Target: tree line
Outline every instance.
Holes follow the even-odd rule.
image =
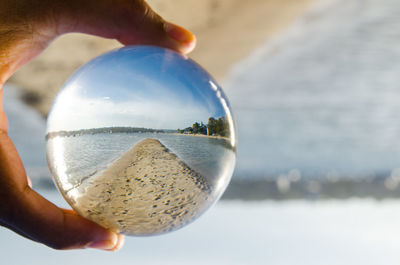
[[[46,140],[49,139],[53,138],[57,136],[66,137],[72,137],[90,134],[92,135],[95,134],[101,134],[122,133],[165,133],[171,131],[169,130],[161,130],[148,128],[130,127],[104,127],[100,128],[97,128],[85,129],[70,131],[63,131],[49,132],[46,136]]]
[[[185,134],[197,134],[213,136],[218,136],[229,137],[229,125],[226,119],[226,117],[221,117],[217,118],[211,117],[208,120],[207,125],[202,122],[194,122],[191,127],[188,127],[184,129],[178,129],[178,133]]]

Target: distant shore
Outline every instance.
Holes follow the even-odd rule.
[[[177,133],[169,133],[173,135],[185,136],[202,137],[207,138],[222,139],[228,141],[230,141],[230,138],[228,137],[221,136],[215,135],[211,135],[197,134],[193,134]]]
[[[58,131],[48,132],[45,137],[46,140],[51,139],[55,137],[73,137],[85,135],[101,134],[122,133],[159,133],[180,136],[188,136],[209,138],[225,140],[225,141],[230,142],[231,138],[223,136],[215,135],[193,134],[171,132],[175,130],[153,129],[149,128],[125,127],[103,127],[101,128],[84,129],[73,131]]]
[[[101,174],[88,179],[77,189],[79,196],[74,199],[74,207],[82,215],[106,227],[128,234],[140,235],[157,234],[173,230],[189,222],[201,213],[211,193],[210,188],[204,177],[190,168],[156,139],[147,138],[138,143],[134,147],[113,163]]]
[[[168,133],[173,130],[164,130],[147,128],[139,127],[101,127],[99,128],[94,128],[77,130],[67,131],[61,130],[63,131],[52,131],[47,133],[45,137],[47,139],[45,140],[50,139],[58,136],[62,137],[79,136],[86,135],[101,134],[124,133]]]

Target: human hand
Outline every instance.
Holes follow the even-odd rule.
[[[63,1],[45,0],[0,0],[0,162],[0,224],[32,240],[39,242],[56,249],[67,249],[91,247],[107,250],[116,250],[123,246],[123,236],[117,233],[106,229],[78,215],[74,211],[59,208],[41,196],[31,188],[19,155],[7,133],[8,129],[7,119],[2,107],[2,88],[7,79],[23,65],[35,57],[42,51],[57,37],[68,32],[80,32],[118,40],[123,44],[144,44],[161,46],[173,49],[183,53],[189,53],[195,46],[195,37],[190,32],[178,26],[166,22],[154,12],[150,8],[143,0],[67,0]]]

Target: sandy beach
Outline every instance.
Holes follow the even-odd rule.
[[[70,198],[73,206],[80,214],[104,226],[127,234],[140,235],[158,234],[174,230],[186,224],[202,213],[211,194],[210,188],[204,177],[194,171],[156,139],[144,139],[113,163],[100,175],[87,179],[76,189],[69,191],[66,197]]]
[[[226,137],[217,135],[210,135],[198,134],[194,134],[176,133],[172,133],[172,135],[182,136],[195,137],[210,138],[214,139],[218,139],[226,141],[226,143],[230,145],[231,139],[230,137]]]
[[[248,55],[256,48],[289,26],[315,2],[315,0],[254,0],[250,1],[228,0],[205,0],[201,1],[191,0],[148,0],[149,4],[166,19],[186,27],[196,34],[198,41],[197,48],[190,56],[202,65],[220,82],[228,72],[232,65]],[[68,34],[56,40],[37,58],[25,66],[11,78],[10,83],[16,84],[24,89],[25,93],[23,97],[24,101],[38,109],[43,116],[47,115],[56,94],[64,82],[77,68],[91,59],[107,51],[121,46],[117,41],[98,38],[81,34]]]

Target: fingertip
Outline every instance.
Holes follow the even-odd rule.
[[[110,238],[106,239],[103,239],[92,243],[87,246],[91,248],[108,251],[115,252],[119,250],[123,247],[125,240],[125,236],[121,234],[117,234],[113,232],[110,231]]]
[[[195,35],[188,30],[175,24],[169,22],[165,22],[164,26],[165,30],[165,31],[168,35],[168,36],[177,41],[183,43],[187,43],[192,41]]]
[[[27,177],[27,184],[31,189],[33,187],[32,184],[33,186],[31,178],[28,176]]]
[[[111,251],[115,252],[116,251],[120,250],[123,246],[125,241],[125,236],[121,234],[118,234],[118,239],[117,243],[113,249]]]
[[[165,22],[164,27],[165,31],[170,38],[174,41],[178,43],[177,51],[178,50],[184,54],[190,53],[195,47],[196,45],[196,38],[194,34],[188,30],[184,28],[169,22]]]
[[[181,49],[182,53],[184,54],[188,54],[193,51],[196,46],[197,42],[197,40],[194,34],[193,36],[193,40],[192,38],[191,42],[185,44]]]
[[[105,236],[103,236],[95,241],[89,244],[88,247],[91,248],[109,251],[114,251],[114,250],[119,244],[120,238],[119,240],[119,235],[114,232],[110,231],[107,232]]]

